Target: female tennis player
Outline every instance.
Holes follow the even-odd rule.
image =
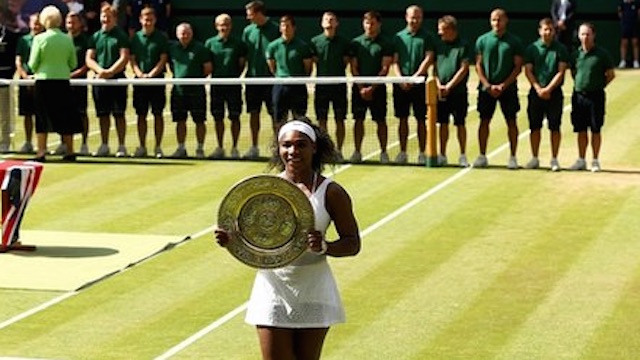
[[[266,360],[319,359],[324,340],[331,325],[345,321],[345,314],[336,283],[327,261],[327,256],[344,257],[358,254],[361,245],[357,221],[354,215],[350,197],[344,188],[321,174],[325,164],[332,162],[336,157],[336,149],[328,134],[304,119],[287,122],[279,129],[270,166],[281,171],[279,175],[297,185],[308,197],[313,207],[315,218],[315,230],[309,232],[307,238],[308,250],[291,264],[277,269],[261,269],[257,272],[246,315],[246,322],[257,327],[262,356]],[[227,230],[219,228],[215,230],[216,241],[223,247],[230,241]],[[326,229],[333,220],[339,239],[328,242],[325,237]]]

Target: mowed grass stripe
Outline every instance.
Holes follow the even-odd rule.
[[[346,260],[344,261],[339,260],[335,262],[339,264],[338,265],[342,264],[346,267],[344,268],[350,268],[351,270],[352,271],[357,269],[353,269],[353,266],[350,266]],[[330,343],[332,339],[337,338],[345,338],[338,335],[334,335],[329,338]],[[245,358],[241,355],[245,353],[244,352],[240,353],[235,353],[233,354],[241,357],[239,358]],[[336,327],[336,330],[332,330],[332,334],[336,331],[341,331],[339,330],[343,327]],[[346,338],[345,342],[353,341],[353,338]],[[370,351],[367,355],[367,356],[371,357],[371,355]],[[380,249],[381,253],[384,250]],[[340,356],[344,355],[342,352]],[[352,324],[350,322],[348,326]],[[353,320],[351,317],[349,319]],[[337,265],[336,268],[338,267]],[[339,270],[338,268],[337,271]],[[357,303],[360,304],[362,303]],[[395,349],[395,344],[394,347]]]
[[[634,279],[640,260],[640,241],[631,235],[639,230],[636,219],[640,192],[619,194],[628,201],[597,202],[596,206],[585,207],[585,213],[589,222],[598,222],[598,218],[604,219],[606,224],[599,229],[587,227],[582,236],[593,239],[591,244],[583,252],[568,272],[518,330],[509,346],[502,352],[500,358],[505,359],[523,358],[570,359],[577,359],[582,357],[596,332],[611,315],[624,292],[626,286]],[[639,349],[629,358],[638,358]]]
[[[639,357],[640,341],[640,337],[636,336],[640,331],[640,307],[638,307],[638,300],[640,297],[640,266],[636,266],[634,279],[629,282],[625,288],[623,293],[619,296],[619,300],[611,316],[607,317],[592,339],[589,347],[583,354],[582,359],[602,359],[606,358],[625,359],[631,359]],[[636,214],[640,211],[636,202],[634,210]]]
[[[582,224],[573,222],[573,216],[588,216],[591,208],[601,204],[601,197],[578,200],[570,196],[559,195],[552,207],[542,204],[530,207],[528,219],[524,218],[517,222],[527,229],[515,240],[522,243],[524,248],[484,292],[477,297],[472,306],[460,313],[454,321],[431,342],[426,343],[418,358],[431,359],[472,357],[479,359],[493,358],[510,339],[510,338],[545,299],[582,255],[583,250],[588,248],[610,221],[607,216],[597,217],[587,229],[582,228]],[[613,200],[624,201],[627,192],[622,191],[615,194],[608,194]],[[512,358],[522,358],[518,355]]]
[[[497,186],[486,186],[482,180],[476,197],[465,197],[464,205],[455,205],[454,211],[447,211],[446,198],[456,192],[456,187],[450,188],[423,206],[416,207],[414,211],[373,235],[369,240],[378,242],[372,248],[378,258],[382,253],[386,260],[377,263],[372,271],[354,283],[360,284],[345,290],[345,296],[352,296],[347,304],[356,304],[349,308],[350,319],[349,330],[361,346],[355,349],[348,345],[354,341],[336,334],[328,340],[339,343],[328,352],[340,356],[348,353],[347,358],[360,358],[367,355],[377,358],[405,358],[414,348],[427,341],[458,312],[465,308],[472,299],[491,283],[492,277],[499,273],[509,258],[515,255],[523,245],[516,241],[519,230],[506,225],[519,216],[517,191],[510,195]],[[378,348],[376,343],[381,337],[395,346],[383,349]],[[468,186],[479,179],[468,177],[459,186]],[[490,207],[482,207],[490,198],[496,202]],[[506,184],[511,185],[512,180],[505,180]],[[403,244],[399,250],[397,241]],[[358,271],[359,266],[349,271]],[[397,247],[390,251],[389,246]]]
[[[348,191],[352,199],[356,217],[359,221],[359,226],[361,231],[382,219],[422,194],[446,180],[458,171],[457,169],[441,169],[434,171],[419,167],[361,166],[353,166],[349,171],[340,173],[335,176],[335,180]]]
[[[243,316],[237,316],[236,318],[209,334],[199,341],[177,354],[175,359],[209,357],[220,358],[249,359],[254,358],[258,355],[255,347],[247,347],[245,343],[238,343],[237,336],[242,335],[243,339],[247,340],[246,336],[254,337],[254,332],[253,327],[245,324],[240,320]],[[336,271],[340,284],[344,283],[342,277],[344,274],[340,273],[340,266],[336,266],[337,264],[344,265],[344,267],[349,268],[348,273],[357,270],[353,266],[354,259],[331,259]],[[409,186],[408,194],[416,190],[414,186]],[[419,182],[420,178],[415,178],[414,183]],[[229,344],[240,344],[235,347]],[[367,184],[358,184],[361,186],[367,186]],[[408,180],[405,184],[412,184]],[[347,279],[347,287],[350,282]],[[404,194],[399,194],[401,198]],[[361,269],[360,264],[357,269]],[[367,238],[364,238],[365,243]]]
[[[62,294],[61,292],[46,291],[18,290],[14,289],[2,289],[0,299],[0,323],[8,320],[17,315],[34,308],[48,301],[53,298]]]
[[[201,163],[200,164],[167,166],[162,168],[112,165],[116,168],[109,173],[101,173],[96,187],[72,187],[77,182],[71,178],[71,186],[66,189],[66,203],[58,196],[46,196],[50,193],[39,194],[39,213],[30,214],[40,229],[55,230],[65,230],[72,228],[77,231],[88,231],[168,234],[185,235],[214,221],[213,202],[218,201],[226,190],[238,179],[254,172],[257,165],[252,163],[240,164],[233,170],[226,171],[224,166]],[[51,209],[62,206],[65,211],[60,211],[55,218],[51,216]],[[170,226],[166,223],[169,218],[173,220]]]
[[[367,261],[365,256],[366,252],[363,252],[363,256],[355,259],[338,260],[334,262],[336,266],[338,280],[341,284],[341,287],[348,287],[344,292],[345,298],[345,303],[347,304],[349,313],[349,323],[343,326],[336,327],[331,333],[330,337],[329,337],[328,350],[333,348],[332,343],[335,340],[339,337],[345,341],[351,341],[352,345],[354,343],[358,344],[361,339],[359,336],[351,336],[352,322],[357,320],[351,315],[350,308],[354,303],[357,306],[366,305],[370,298],[373,297],[374,299],[378,296],[384,296],[384,294],[380,292],[380,289],[374,289],[378,292],[372,292],[367,297],[364,293],[360,294],[354,294],[351,289],[357,287],[364,290],[367,286],[368,282],[353,282],[349,281],[343,282],[343,278],[349,279],[351,277],[346,273],[349,271],[358,271],[359,263],[362,262]],[[215,358],[215,355],[222,354],[222,355],[229,354],[226,358],[255,358],[257,346],[254,331],[252,327],[244,325],[238,325],[241,331],[240,336],[245,347],[251,347],[251,349],[247,349],[246,351],[234,353],[227,353],[222,349],[219,353],[217,348],[210,348],[208,352],[204,352],[203,359],[208,354],[209,358],[213,352]],[[151,347],[150,343],[145,342],[146,338],[140,335],[146,331],[152,331],[159,332],[166,335],[167,331],[171,332],[177,330],[172,328],[168,329],[158,327],[149,326],[142,328],[136,330],[140,330],[137,335],[132,335],[128,332],[124,332],[130,335],[129,343],[136,342],[140,348],[147,346],[147,347]],[[122,284],[114,280],[117,279],[129,279],[129,282],[135,276],[142,276],[143,274],[138,272],[138,268],[134,270],[112,279],[103,285],[114,284],[110,287],[111,293],[119,293],[120,288],[123,288]],[[250,272],[246,279],[236,279],[240,284],[245,286],[240,288],[244,290],[244,292],[238,295],[238,301],[229,301],[236,305],[240,304],[246,300],[246,293],[250,285],[252,276],[252,272]],[[414,234],[412,233],[405,235],[402,228],[396,230],[386,238],[370,242],[369,246],[378,246],[382,243],[383,244],[390,238],[399,238],[405,241],[405,237]],[[395,178],[392,176],[388,176],[383,179],[378,178],[378,181],[383,182],[387,182],[387,185],[400,191],[405,187],[409,187],[413,186],[413,183],[406,181],[401,184],[396,184],[390,180]],[[367,355],[366,358],[371,358],[371,354],[380,347],[396,347],[396,345],[391,342],[386,342],[385,337],[376,335],[377,343],[376,342],[377,347],[373,348]],[[600,176],[606,174],[600,174],[595,177],[591,177],[585,186],[589,187],[592,186],[594,182],[599,183],[597,182],[613,179],[606,176]],[[420,257],[418,260],[418,264],[416,267],[418,271],[424,269],[426,263],[433,260]],[[472,211],[469,209],[465,216],[461,216],[462,220],[474,219],[479,210]],[[168,282],[175,281],[180,281],[181,277],[185,273],[178,273],[171,277],[168,277],[164,280]],[[187,312],[190,314],[194,314],[194,318],[198,318],[202,304],[201,304],[194,310],[190,308]],[[130,357],[137,357],[134,353],[138,351],[132,343],[126,347],[130,350]],[[183,314],[171,314],[173,323],[177,327],[183,324],[182,320],[175,320],[173,318]],[[220,332],[216,332],[216,335],[224,332],[225,336],[227,335],[226,331],[231,331],[235,329],[235,326],[225,326]],[[422,217],[427,212],[422,212],[419,216],[415,216],[411,225],[411,226],[415,225],[415,222],[422,222]],[[125,319],[129,314],[123,310],[121,312],[111,315]],[[87,295],[86,303],[95,298],[90,292],[81,294],[81,296]],[[466,184],[471,187],[481,187],[486,186],[489,184],[478,183]],[[478,172],[479,175],[483,177],[488,176],[494,172],[493,170],[485,172]],[[238,335],[238,333],[229,333],[228,337],[238,342],[239,338],[232,335]],[[199,275],[194,272],[188,272],[188,275],[195,279],[203,275]],[[172,342],[170,338],[167,342],[175,343],[185,338],[185,336],[176,336],[177,340]],[[364,216],[362,221],[372,223],[376,220]],[[181,252],[185,249],[189,250],[194,249],[190,246],[185,246],[174,252]],[[559,179],[567,179],[570,177],[565,177],[563,173],[560,177],[555,177],[550,181],[556,181]],[[64,338],[65,334],[59,333],[54,333],[55,337],[59,339]],[[364,331],[357,334],[363,337],[367,337],[371,335]],[[87,316],[87,323],[83,325],[89,327],[94,326],[89,321],[90,316]],[[195,258],[201,258],[202,254],[194,253],[189,254]],[[144,281],[136,281],[137,284],[142,287],[147,283]],[[411,265],[408,263],[404,264],[398,259],[397,262],[408,268]],[[586,177],[591,176],[591,174],[580,173],[580,177]],[[145,276],[155,276],[155,271],[149,271],[151,272]],[[109,354],[110,349],[103,348],[104,354]],[[254,354],[254,357],[242,357],[244,354]],[[538,201],[550,201],[548,199],[541,197]],[[183,226],[187,227],[189,224],[175,224],[179,227]],[[106,302],[110,301],[110,298],[104,296],[103,300]],[[495,139],[503,142],[506,137],[502,137]],[[395,273],[386,276],[391,276],[398,281]],[[156,355],[167,349],[164,347],[157,353],[153,353]],[[375,206],[375,201],[371,201],[368,206]],[[184,268],[180,267],[175,271],[181,271],[185,272]],[[233,324],[241,324],[241,322],[234,319]],[[149,262],[142,267],[152,267]],[[420,326],[428,326],[430,325],[423,322]],[[357,326],[353,334],[361,329]],[[29,339],[29,337],[20,336],[21,339]],[[347,358],[348,352],[340,358]],[[124,327],[129,326],[129,323],[125,321]],[[112,326],[118,326],[121,324],[111,323]],[[361,277],[357,279],[369,280],[367,278]],[[504,173],[495,171],[498,173],[502,175],[509,173]],[[409,224],[406,222],[401,222],[405,226]],[[393,325],[396,320],[388,322]],[[82,326],[84,323],[77,323],[78,326]],[[387,282],[393,285],[394,281],[389,281]],[[424,301],[429,301],[429,297],[425,296],[426,300]],[[202,327],[193,326],[197,330]],[[458,232],[452,231],[451,233],[455,235]],[[232,287],[233,291],[237,291],[237,288]],[[133,305],[132,310],[133,311],[137,308]],[[99,311],[101,308],[97,307],[95,311]],[[183,321],[188,324],[188,318]],[[496,137],[494,133],[492,133],[492,138]],[[384,251],[384,247],[377,251]],[[205,324],[211,321],[210,317]],[[497,182],[498,186],[502,184],[501,182]],[[108,342],[109,345],[113,344],[114,342]],[[461,189],[457,189],[458,192],[462,192]],[[384,194],[387,196],[392,196],[387,193]],[[410,259],[412,263],[416,259]],[[161,287],[158,287],[154,289],[156,291]],[[210,288],[212,291],[218,288]],[[360,302],[356,302],[352,300],[360,300]],[[368,241],[374,238],[373,237],[366,240]],[[155,325],[159,325],[161,323],[154,323]],[[74,356],[63,356],[67,358]],[[180,295],[188,296],[185,293]],[[121,306],[126,307],[122,302]],[[448,192],[446,193],[450,195],[454,195]],[[336,357],[342,355],[338,353]],[[351,190],[351,187],[346,187],[350,190]],[[224,267],[226,265],[222,264],[220,265]],[[159,269],[153,266],[157,271]],[[413,336],[411,333],[407,336]],[[569,187],[564,190],[568,191]],[[386,269],[388,271],[394,269]],[[114,340],[116,344],[118,340]],[[527,175],[530,176],[532,172]],[[3,350],[5,348],[0,346]],[[428,246],[429,242],[425,245]],[[499,220],[498,218],[493,220]],[[407,269],[405,272],[409,272]],[[176,331],[182,331],[181,329]],[[237,357],[233,355],[239,355]],[[144,358],[142,355],[140,358]]]
[[[79,295],[44,312],[35,315],[4,330],[5,335],[0,340],[0,349],[7,355],[73,359],[94,358],[104,359],[151,358],[208,324],[212,318],[219,317],[231,310],[230,306],[247,299],[249,287],[243,285],[250,283],[254,271],[238,263],[222,250],[216,251],[211,239],[202,238],[188,243],[175,251],[161,255],[141,266],[88,289]],[[16,338],[29,340],[16,342]]]

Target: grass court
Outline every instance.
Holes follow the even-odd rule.
[[[603,172],[549,172],[549,132],[544,129],[540,156],[544,169],[510,171],[505,168],[508,156],[506,126],[500,113],[495,115],[488,144],[489,169],[380,165],[371,160],[361,165],[340,165],[327,172],[352,195],[364,245],[358,257],[330,260],[346,307],[347,322],[330,329],[322,359],[640,359],[640,238],[640,128],[637,90],[640,71],[619,71],[607,90],[607,112],[601,156]],[[242,320],[255,272],[214,244],[211,232],[220,200],[231,186],[244,177],[265,171],[265,162],[94,158],[83,157],[76,163],[48,162],[22,225],[26,242],[44,243],[45,252],[0,254],[0,270],[19,261],[21,274],[2,271],[0,278],[24,277],[17,285],[0,285],[0,357],[68,359],[257,359],[260,353],[255,329]],[[526,80],[520,75],[521,96],[519,162],[524,165],[530,157],[526,115]],[[559,161],[566,168],[576,159],[576,143],[566,107]],[[478,114],[472,106],[468,118],[468,157],[471,162],[477,155]],[[147,240],[154,242],[114,270],[102,264],[126,255]],[[389,106],[390,157],[397,155],[397,123]],[[364,151],[377,161],[375,131],[369,121]],[[165,154],[175,150],[173,124],[166,116]],[[134,115],[130,115],[127,139],[130,153],[136,148]],[[93,281],[79,288],[61,282],[61,275]],[[449,142],[449,162],[457,161],[458,149],[453,130]],[[214,149],[213,123],[209,120],[207,153]],[[347,121],[346,157],[350,154],[352,121]],[[410,162],[417,156],[416,138],[410,139]],[[569,74],[565,86],[565,105],[569,99],[571,82]],[[267,154],[267,130],[263,130],[262,155]],[[242,153],[247,149],[247,129],[243,127]],[[39,287],[30,278],[52,278]],[[98,135],[91,135],[91,150],[97,147]],[[469,100],[475,106],[476,94],[472,88]],[[96,268],[103,276],[85,276]],[[45,261],[53,261],[49,268],[41,268]],[[477,84],[473,71],[470,86]]]

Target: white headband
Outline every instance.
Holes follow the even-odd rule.
[[[310,138],[312,142],[316,143],[316,134],[313,128],[308,124],[302,121],[295,120],[285,123],[280,129],[278,135],[278,141],[280,141],[285,134],[290,131],[297,131],[302,133],[306,135]]]

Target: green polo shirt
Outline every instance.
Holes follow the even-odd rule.
[[[29,66],[34,71],[36,79],[69,79],[72,69],[76,68],[77,64],[75,49],[71,38],[60,30],[61,29],[50,29],[36,36],[33,41],[31,53],[29,59]]]
[[[212,56],[213,70],[212,77],[220,78],[235,77],[239,77],[243,70],[240,66],[239,61],[247,56],[247,50],[245,44],[237,38],[230,36],[225,40],[220,36],[216,35],[206,40],[204,46],[211,52]]]
[[[89,42],[90,40],[86,33],[81,33],[72,38],[75,50],[77,62],[77,66],[73,70],[77,69],[84,66],[86,62],[86,52],[89,46]]]
[[[574,91],[592,91],[603,90],[606,86],[606,81],[605,72],[614,68],[613,60],[610,54],[604,48],[596,46],[586,53],[581,47],[577,50],[572,60],[572,69],[574,72]]]
[[[134,35],[131,41],[131,55],[135,57],[136,61],[142,72],[149,73],[160,61],[161,55],[168,53],[168,38],[163,32],[156,30],[147,35],[141,30]],[[160,73],[163,74],[164,70]]]
[[[392,42],[382,35],[379,35],[374,39],[367,37],[364,33],[351,41],[352,50],[352,54],[358,62],[359,76],[377,76],[381,70],[383,57],[388,56],[392,57],[394,54],[394,48]]]
[[[169,63],[174,78],[205,78],[204,67],[206,63],[211,62],[211,56],[209,51],[203,44],[196,40],[192,40],[185,48],[179,41],[172,41],[169,46]],[[175,85],[174,88],[178,94],[182,94],[189,89],[196,91],[199,86],[193,86]]]
[[[280,37],[279,27],[277,23],[269,20],[261,26],[254,24],[249,25],[243,30],[242,40],[247,49],[247,68],[246,77],[268,77],[272,76],[266,62],[266,50],[269,43]]]
[[[29,66],[28,62],[34,38],[34,34],[29,33],[22,36],[18,41],[16,49],[16,55],[21,56],[21,62],[23,69],[32,76],[33,72]]]
[[[313,54],[316,58],[316,76],[345,76],[345,65],[344,58],[350,56],[350,51],[351,49],[349,40],[346,38],[337,34],[331,38],[327,37],[323,32],[311,39],[311,46]]]
[[[311,50],[307,43],[297,37],[292,38],[288,43],[283,38],[279,38],[270,43],[267,48],[266,55],[267,59],[274,60],[276,64],[275,75],[277,77],[308,76],[304,66],[304,60],[313,58]]]
[[[452,42],[437,41],[435,52],[436,54],[436,74],[441,83],[444,84],[448,83],[455,75],[461,67],[463,62],[472,63],[472,49],[470,44],[465,40],[458,37]],[[456,87],[451,90],[452,93],[467,93],[467,83],[469,76],[468,74]]]
[[[110,67],[117,62],[120,56],[120,49],[130,49],[130,41],[128,36],[120,27],[116,26],[108,31],[101,29],[92,35],[90,43],[89,49],[95,49],[96,57],[95,59],[99,66],[105,69]]]
[[[559,63],[563,62],[569,65],[569,56],[565,46],[558,41],[554,40],[547,46],[540,38],[527,47],[524,58],[525,64],[533,64],[533,74],[543,88],[548,85],[558,72]]]
[[[435,40],[433,36],[423,29],[419,29],[415,34],[412,33],[406,28],[395,34],[393,40],[395,52],[398,56],[398,64],[402,72],[402,75],[411,76],[417,71],[420,65],[425,58],[426,52],[435,50]]]
[[[498,84],[506,80],[513,71],[515,66],[514,59],[515,56],[523,56],[524,51],[521,40],[516,36],[509,32],[505,32],[502,37],[498,37],[493,31],[489,31],[478,38],[476,42],[476,54],[482,55],[483,61],[483,69],[488,80],[492,84]],[[482,84],[479,82],[479,89],[482,89]],[[515,81],[511,86],[517,86]]]

